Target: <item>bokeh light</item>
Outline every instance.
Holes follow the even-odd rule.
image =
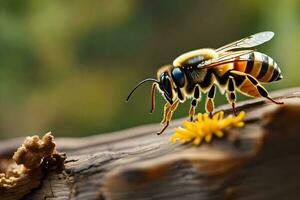
[[[15,0],[11,1],[1,1],[0,14],[0,138],[39,134],[52,131],[54,135],[74,137],[108,132],[149,123],[160,123],[164,101],[157,92],[157,111],[149,116],[150,104],[150,84],[142,87],[136,92],[131,102],[125,103],[125,97],[135,84],[146,77],[154,77],[158,68],[169,63],[180,54],[190,50],[206,47],[216,48],[230,42],[260,31],[273,30],[276,34],[273,40],[258,47],[259,51],[264,52],[276,60],[283,72],[284,80],[265,86],[270,90],[300,85],[298,59],[300,48],[300,1],[294,0],[279,1],[241,0],[218,0],[214,1],[178,0],[155,1],[139,0],[114,0],[104,1],[88,0],[60,1]],[[185,103],[176,111],[175,118],[187,116],[189,103]],[[225,97],[218,93],[216,104],[226,103]],[[203,99],[198,107],[198,111],[203,110]],[[238,99],[242,100],[247,98],[239,94]]]

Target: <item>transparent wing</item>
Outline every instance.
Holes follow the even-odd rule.
[[[226,60],[238,57],[244,55],[249,54],[255,51],[256,50],[242,50],[241,51],[237,51],[221,52],[223,53],[219,54],[219,57],[215,59],[212,59],[211,62],[222,61],[222,60]]]
[[[257,46],[266,42],[272,39],[274,35],[274,33],[270,31],[266,31],[264,32],[256,33],[256,34],[249,36],[239,40],[226,45],[217,49],[216,51],[219,52],[229,51],[230,50],[240,48],[248,48],[252,47]]]
[[[197,67],[202,69],[205,68],[209,68],[221,66],[221,65],[231,63],[244,61],[248,61],[248,59],[242,58],[240,57],[254,52],[256,50],[241,50],[243,51],[239,51],[225,52],[221,54],[220,55],[218,58],[214,59],[208,60],[198,65]]]

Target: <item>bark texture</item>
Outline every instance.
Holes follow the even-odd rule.
[[[36,176],[18,187],[18,191],[23,191],[25,195],[20,198],[15,191],[0,189],[0,199],[13,199],[38,200],[42,199],[53,200],[71,199],[75,200],[106,200],[169,199],[198,199],[236,199],[240,200],[265,199],[300,199],[300,191],[300,87],[276,92],[271,95],[285,102],[285,105],[275,105],[263,99],[256,99],[238,103],[238,110],[246,110],[246,126],[241,129],[230,129],[226,138],[218,139],[214,138],[211,144],[203,144],[198,147],[188,144],[170,144],[169,139],[175,126],[180,126],[182,119],[173,121],[169,129],[162,136],[157,136],[156,132],[160,129],[159,123],[152,125],[143,126],[112,133],[82,138],[56,138],[57,150],[66,153],[65,170],[48,170],[36,171]],[[1,162],[11,157],[24,138],[17,138],[0,142],[0,150]],[[230,106],[226,105],[218,108],[226,113],[231,112]]]

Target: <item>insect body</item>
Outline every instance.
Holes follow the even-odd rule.
[[[280,69],[273,59],[262,53],[252,50],[245,50],[231,51],[235,49],[254,47],[270,40],[274,36],[274,32],[261,32],[234,42],[217,49],[201,49],[188,52],[181,55],[174,60],[172,65],[165,66],[159,69],[157,73],[157,79],[145,79],[136,86],[129,95],[127,99],[128,100],[136,88],[147,81],[153,81],[152,90],[152,107],[151,112],[153,112],[155,103],[154,94],[157,85],[159,90],[167,101],[164,107],[164,116],[162,122],[164,125],[163,129],[157,134],[161,134],[168,126],[174,112],[177,108],[179,104],[185,102],[187,98],[192,98],[189,114],[191,122],[195,113],[195,109],[201,97],[201,93],[207,93],[206,107],[206,111],[212,115],[214,108],[214,98],[217,86],[226,96],[228,101],[232,106],[234,115],[236,115],[235,103],[236,101],[236,91],[240,92],[251,97],[264,97],[277,104],[282,104],[282,102],[278,102],[271,98],[266,90],[261,84],[281,80],[282,76]]]

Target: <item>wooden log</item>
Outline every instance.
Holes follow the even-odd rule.
[[[241,102],[237,104],[238,111],[242,110],[246,111],[246,126],[241,129],[231,129],[227,138],[215,139],[209,144],[204,144],[197,146],[190,144],[171,144],[168,139],[173,132],[173,128],[181,124],[182,119],[174,120],[165,134],[158,136],[154,133],[161,128],[159,124],[148,125],[107,134],[82,138],[56,138],[57,147],[59,151],[66,152],[65,170],[59,172],[52,170],[43,171],[43,177],[37,177],[39,184],[32,189],[30,183],[22,185],[20,190],[26,191],[26,195],[21,198],[27,200],[49,199],[53,200],[70,199],[82,200],[105,199],[113,200],[118,199],[198,199],[237,199],[241,200],[260,199],[298,199],[300,195],[300,138],[300,87],[278,91],[271,95],[286,103],[282,106],[275,105],[262,99],[257,99]],[[8,159],[22,142],[23,138],[17,138],[0,142],[0,162]],[[0,199],[5,192],[7,199],[15,199],[14,193],[10,194],[0,189]],[[223,110],[227,113],[231,112],[230,105],[218,107],[218,110]]]

